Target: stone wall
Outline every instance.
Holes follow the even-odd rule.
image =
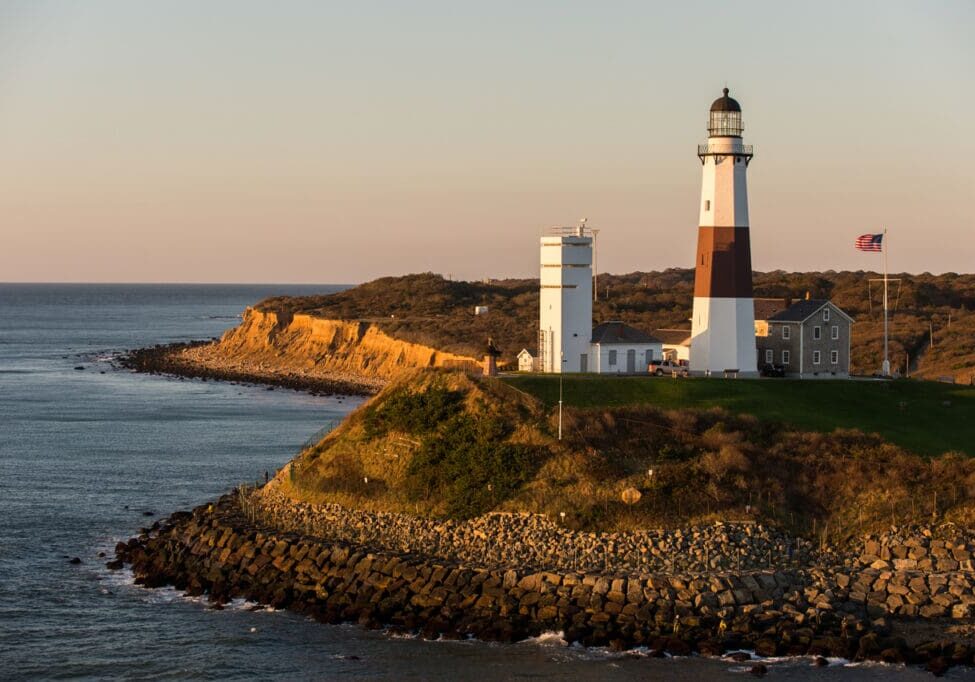
[[[763,655],[873,656],[889,660],[918,660],[919,653],[900,638],[886,636],[884,624],[868,620],[868,604],[879,603],[879,592],[889,595],[899,579],[870,574],[870,593],[862,576],[844,579],[829,570],[775,570],[678,575],[576,571],[544,571],[483,567],[456,560],[387,551],[252,525],[239,506],[239,496],[227,496],[211,506],[177,514],[117,548],[118,560],[111,565],[131,564],[138,583],[151,587],[169,584],[194,595],[207,593],[216,604],[240,597],[298,611],[325,622],[351,622],[440,636],[512,641],[551,630],[562,631],[568,641],[622,648],[642,646],[679,653],[695,651],[714,654],[732,649],[751,648]],[[968,664],[972,653],[968,648],[951,655]],[[929,591],[937,586],[925,581]]]
[[[855,573],[836,572],[829,578],[833,585],[835,599],[865,606],[869,616],[890,615],[927,618],[939,618],[948,617],[958,620],[971,619],[975,614],[975,576],[964,572],[935,573],[914,570],[904,571],[893,571],[868,568]]]
[[[483,566],[502,566],[536,570],[641,572],[666,573],[797,568],[810,565],[821,558],[810,542],[758,524],[721,524],[679,529],[662,529],[609,533],[593,533],[572,530],[541,515],[524,513],[492,513],[465,521],[439,520],[403,514],[359,511],[332,504],[314,505],[296,502],[277,490],[278,481],[274,481],[247,499],[248,513],[265,525],[322,538],[372,546],[389,551],[402,552],[413,551],[429,555],[442,556]]]
[[[974,572],[973,559],[975,544],[970,539],[951,528],[937,529],[919,527],[903,531],[895,531],[881,535],[872,535],[865,538],[863,548],[856,560],[857,566],[867,566],[880,570],[892,569],[900,571],[918,570],[932,572]]]

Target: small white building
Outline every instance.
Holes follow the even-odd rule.
[[[518,372],[531,372],[536,371],[536,365],[534,356],[526,349],[523,348],[517,355],[518,367]]]
[[[592,331],[590,354],[592,358],[592,366],[587,370],[601,374],[636,374],[647,373],[649,362],[662,359],[662,344],[660,340],[635,328],[617,321],[598,324]]]
[[[672,362],[684,364],[688,363],[690,358],[691,329],[657,329],[653,331],[653,336],[661,341],[663,352],[663,358]]]
[[[474,307],[474,315],[476,316],[483,315],[487,314],[489,309],[487,305],[478,305]]]

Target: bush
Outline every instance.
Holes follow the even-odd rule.
[[[435,497],[444,502],[448,516],[455,518],[470,518],[486,512],[513,494],[538,471],[540,460],[529,447],[505,441],[511,431],[510,427],[497,418],[476,419],[467,414],[458,414],[443,424],[441,428],[425,437],[418,451],[414,453],[406,472],[406,493],[413,502]]]
[[[364,421],[365,436],[370,439],[384,435],[390,431],[397,431],[418,435],[429,433],[459,413],[463,407],[463,394],[458,391],[452,391],[442,386],[434,385],[419,393],[402,390],[390,396],[378,407],[367,409]]]

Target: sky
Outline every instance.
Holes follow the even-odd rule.
[[[617,273],[691,266],[695,252],[701,172],[695,146],[706,141],[707,109],[725,85],[742,105],[746,142],[756,149],[748,174],[753,268],[760,270],[879,269],[881,257],[853,250],[855,236],[888,228],[891,271],[975,272],[975,39],[975,2],[702,2],[450,1],[188,2],[0,0],[0,281],[117,282],[362,282],[379,276],[434,271],[465,279],[538,276],[538,235],[547,227],[576,224],[582,217],[599,230],[599,270]]]

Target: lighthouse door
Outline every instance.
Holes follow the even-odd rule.
[[[627,372],[633,374],[636,370],[636,352],[633,348],[627,351]]]

